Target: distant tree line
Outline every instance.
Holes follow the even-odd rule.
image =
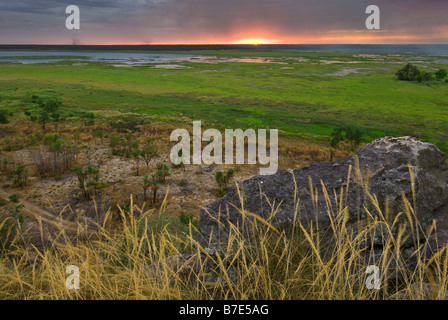
[[[399,80],[408,81],[416,81],[420,82],[435,81],[444,81],[448,83],[448,72],[444,69],[440,69],[435,72],[427,72],[419,70],[417,67],[409,63],[401,69],[396,72],[396,75]]]

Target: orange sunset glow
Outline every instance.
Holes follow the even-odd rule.
[[[431,1],[415,0],[406,4],[388,2],[380,4],[381,14],[381,28],[377,30],[368,30],[365,25],[368,17],[365,2],[357,0],[336,1],[324,0],[309,1],[295,0],[278,0],[274,1],[242,0],[237,2],[210,0],[149,0],[139,1],[127,0],[115,1],[93,0],[78,3],[81,18],[79,30],[68,30],[65,26],[65,4],[55,0],[37,1],[23,0],[19,2],[0,2],[0,44],[56,44],[105,45],[134,44],[243,44],[256,45],[279,44],[414,44],[448,43],[448,1]]]
[[[425,42],[438,41],[439,39],[448,38],[448,33],[434,34],[426,36],[403,34],[392,34],[385,32],[364,32],[366,31],[348,33],[344,30],[339,33],[335,32],[313,36],[306,35],[300,36],[272,36],[272,34],[266,35],[265,37],[261,36],[251,37],[246,35],[239,37],[236,36],[231,38],[219,37],[205,37],[199,40],[183,42],[181,40],[154,42],[152,43],[165,45],[176,44],[238,44],[257,45],[280,44],[368,44],[395,43],[400,44]],[[129,44],[143,44],[136,42],[126,43]]]
[[[278,44],[282,42],[281,40],[277,40],[265,38],[247,38],[239,40],[233,42],[232,44],[250,44],[254,45],[267,44]]]

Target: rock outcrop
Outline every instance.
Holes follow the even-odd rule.
[[[327,163],[317,163],[303,169],[290,172],[280,171],[270,176],[256,176],[239,184],[239,192],[234,190],[201,210],[198,230],[193,237],[204,247],[218,248],[227,242],[230,224],[243,228],[241,208],[267,220],[278,228],[290,228],[296,216],[304,226],[316,218],[320,227],[328,226],[331,216],[336,216],[340,205],[348,207],[348,220],[353,221],[366,218],[368,214],[373,215],[388,212],[393,220],[399,212],[404,210],[403,195],[414,208],[416,216],[423,229],[438,218],[443,221],[444,214],[448,214],[448,167],[444,154],[433,144],[420,141],[410,137],[384,137],[374,141],[347,158]],[[324,196],[327,191],[328,197]]]

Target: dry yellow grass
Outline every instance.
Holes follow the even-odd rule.
[[[394,215],[382,211],[374,195],[366,194],[374,205],[375,212],[367,211],[369,218],[357,224],[357,232],[347,223],[348,213],[345,201],[345,190],[333,195],[325,191],[318,195],[312,185],[312,197],[325,197],[331,226],[326,232],[320,231],[315,223],[305,226],[296,218],[290,231],[277,230],[270,220],[264,220],[240,208],[241,218],[250,222],[250,233],[242,232],[236,225],[231,225],[228,245],[215,256],[196,244],[192,236],[193,225],[183,229],[179,227],[177,220],[165,214],[165,204],[157,212],[132,205],[129,214],[120,209],[121,219],[120,228],[108,228],[112,213],[95,225],[86,225],[81,218],[76,223],[77,228],[69,230],[60,219],[53,221],[53,233],[42,231],[42,236],[49,240],[51,245],[44,248],[38,248],[30,244],[24,246],[19,236],[15,238],[15,244],[0,258],[0,298],[5,299],[275,299],[392,299],[397,292],[406,290],[408,299],[445,299],[448,280],[447,248],[443,248],[428,260],[423,259],[420,235],[416,231],[421,228],[411,200],[404,198],[405,210]],[[214,269],[201,265],[198,271],[187,279],[173,269],[166,258],[188,252],[203,257],[213,265]],[[404,263],[400,248],[409,235],[416,244],[414,255],[417,259],[416,267],[410,268]],[[66,288],[66,267],[74,264],[80,268],[80,290],[70,290]],[[380,268],[380,288],[371,290],[366,287],[366,268],[370,264]],[[383,255],[375,260],[365,252],[371,245],[372,235],[382,231]],[[148,264],[159,262],[165,272],[156,276],[148,270]],[[402,275],[399,281],[389,281],[391,264]],[[428,230],[420,230],[425,238],[435,231],[434,225]],[[349,172],[362,179],[359,169],[355,168]],[[331,207],[330,197],[334,197],[338,207]],[[277,205],[272,204],[272,216],[276,215]],[[401,219],[405,219],[412,230],[407,230]],[[423,290],[428,283],[431,289],[428,297],[428,290]],[[398,226],[398,234],[392,231]],[[297,207],[300,199],[296,199]]]

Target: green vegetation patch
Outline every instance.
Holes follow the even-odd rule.
[[[15,116],[30,107],[30,97],[36,95],[45,99],[54,99],[62,102],[61,117],[71,114],[74,118],[85,112],[101,113],[104,117],[121,113],[147,114],[159,120],[173,121],[188,118],[202,121],[206,127],[227,128],[276,128],[286,133],[297,134],[320,140],[329,140],[334,127],[356,125],[365,131],[364,142],[386,135],[412,135],[423,140],[436,142],[444,151],[448,151],[444,141],[448,140],[448,85],[443,81],[418,82],[397,80],[396,73],[413,57],[360,57],[348,54],[305,52],[278,52],[206,51],[207,56],[213,55],[221,57],[272,57],[274,62],[264,63],[224,62],[215,63],[185,62],[190,68],[171,70],[146,67],[117,68],[105,63],[79,66],[72,65],[14,64],[0,66],[0,107]],[[435,71],[448,68],[447,63],[434,63],[429,59],[416,64],[420,70]],[[344,76],[343,69],[357,70]]]

